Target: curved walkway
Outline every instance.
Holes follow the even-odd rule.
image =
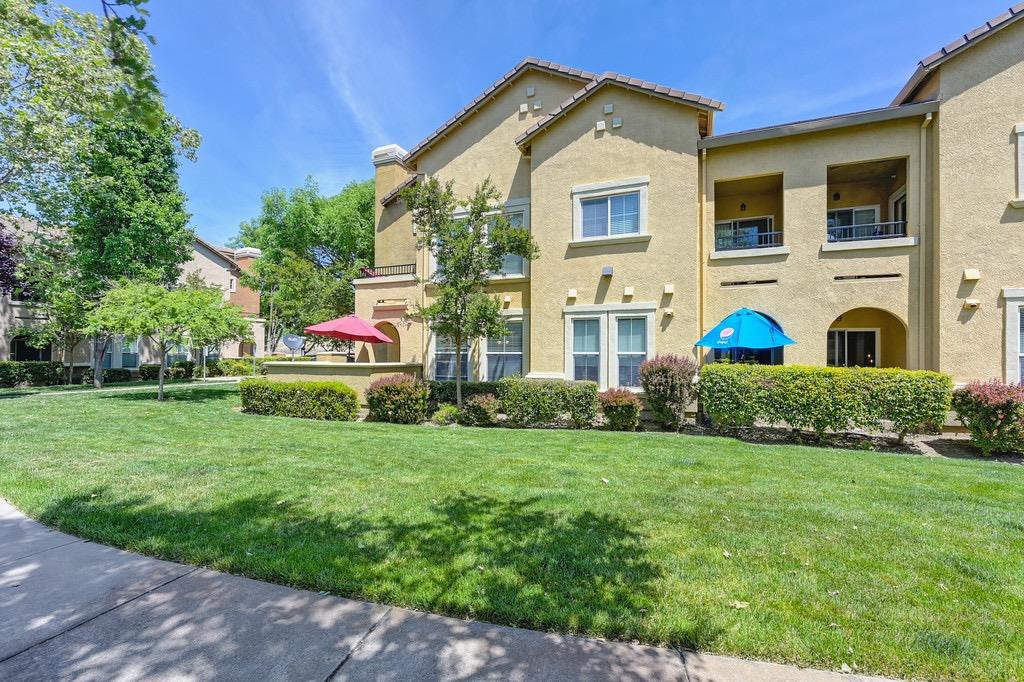
[[[684,682],[726,682],[739,681],[848,682],[878,679],[650,647],[551,634],[442,617],[409,610],[314,593],[136,555],[57,532],[29,519],[0,497],[0,679],[134,680],[138,679],[439,680],[680,680]]]

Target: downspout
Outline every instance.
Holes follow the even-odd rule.
[[[933,119],[933,113],[927,113],[921,125],[920,136],[919,168],[920,172],[918,206],[918,283],[919,287],[918,296],[918,327],[917,331],[918,339],[918,369],[926,369],[926,326],[927,322],[926,309],[926,303],[928,286],[926,261],[927,211],[926,213],[928,178],[928,131]]]
[[[698,326],[697,333],[695,338],[699,339],[704,335],[705,313],[705,267],[704,246],[706,225],[707,177],[707,148],[701,149],[700,173],[699,211],[698,248],[698,272],[699,276],[698,287]],[[698,365],[703,364],[704,353],[698,353]]]

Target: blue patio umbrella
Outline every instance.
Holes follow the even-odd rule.
[[[747,308],[741,308],[730,314],[698,341],[695,345],[709,348],[724,349],[740,348],[755,349],[774,348],[794,344],[794,340],[785,335],[777,324],[766,316]]]

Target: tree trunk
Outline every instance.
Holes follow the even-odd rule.
[[[461,375],[462,371],[461,364],[461,350],[462,338],[457,336],[455,339],[455,362],[456,388],[457,406],[461,411],[463,404],[462,394]]]
[[[110,339],[104,338],[101,344],[97,336],[94,343],[93,364],[94,373],[93,378],[93,386],[98,389],[103,387],[103,357]]]
[[[164,400],[164,386],[165,378],[167,349],[161,344],[161,349],[160,364],[158,374],[158,394],[157,398],[159,402]]]

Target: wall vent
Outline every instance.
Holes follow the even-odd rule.
[[[722,282],[720,287],[737,287],[742,286],[763,285],[778,284],[778,279],[764,279],[762,280],[752,280],[730,281]]]
[[[859,281],[882,280],[887,280],[900,279],[901,275],[898,273],[887,273],[885,274],[846,275],[839,275],[834,277],[834,281]]]

